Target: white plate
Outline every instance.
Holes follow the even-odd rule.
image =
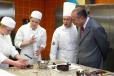
[[[81,69],[81,67],[77,65],[73,64],[72,63],[69,67],[69,70],[77,69]]]

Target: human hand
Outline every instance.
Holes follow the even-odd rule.
[[[20,68],[26,68],[26,67],[28,64],[28,60],[24,59],[22,59],[15,61],[15,62],[14,66]]]
[[[35,50],[35,55],[38,56],[42,53],[40,52],[42,51],[38,50],[36,52]]]
[[[30,40],[29,39],[29,44],[32,44],[36,42],[36,38],[34,34]]]
[[[44,49],[45,48],[41,47],[36,51],[35,50],[35,55],[38,56],[39,56]]]

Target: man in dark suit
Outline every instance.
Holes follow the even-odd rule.
[[[78,7],[74,9],[72,13],[72,17],[73,23],[77,26],[80,31],[79,32],[79,49],[77,58],[78,62],[77,63],[87,66],[93,67],[96,68],[101,68],[103,67],[103,63],[106,58],[108,50],[109,50],[109,44],[107,40],[107,35],[104,29],[97,21],[92,18],[87,16],[86,10],[80,7]]]

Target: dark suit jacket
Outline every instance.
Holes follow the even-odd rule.
[[[96,21],[92,18],[90,18],[87,24],[82,37],[80,38],[79,39],[79,49],[77,59],[78,57],[77,61],[78,59],[78,63],[84,65],[97,68],[100,68],[103,62],[103,60],[105,60],[107,53],[107,52],[109,48],[109,44],[107,40],[107,35],[103,27]]]

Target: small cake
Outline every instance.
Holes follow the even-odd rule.
[[[69,69],[69,65],[65,65],[64,64],[60,65],[57,65],[57,70],[64,71],[68,71]]]
[[[26,66],[28,69],[32,69],[33,67],[33,65],[30,65],[30,64]]]

